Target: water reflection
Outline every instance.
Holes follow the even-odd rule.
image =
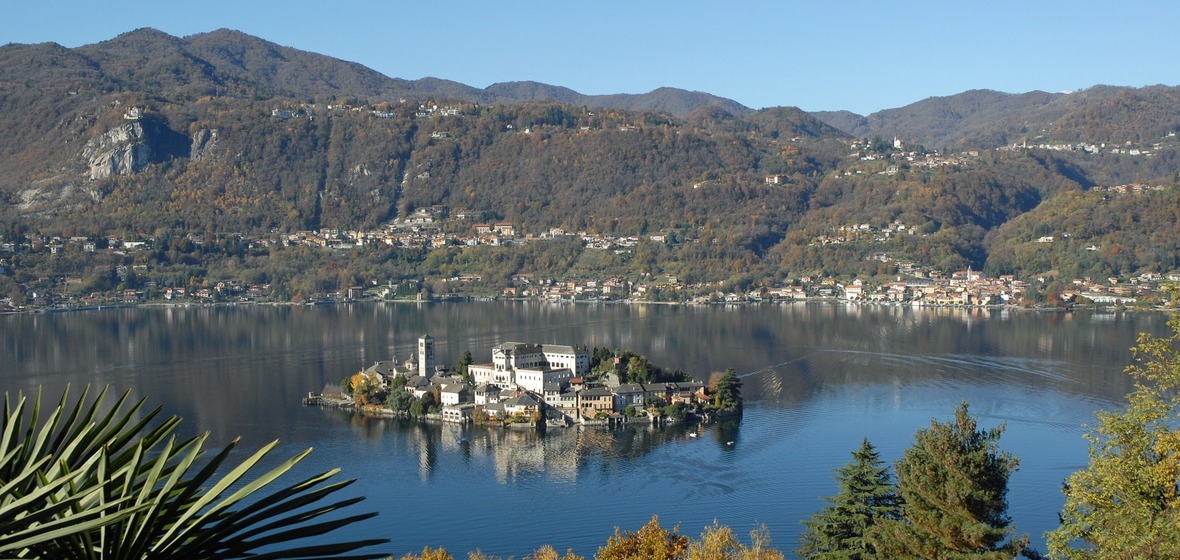
[[[33,389],[41,384],[56,392],[67,383],[107,384],[164,402],[176,413],[189,418],[218,437],[232,437],[245,426],[285,424],[298,410],[287,405],[380,359],[411,354],[416,337],[428,332],[435,337],[441,363],[452,363],[466,349],[479,359],[504,340],[573,344],[637,350],[664,367],[682,369],[702,378],[731,366],[744,375],[748,398],[790,407],[838,386],[863,385],[964,384],[969,387],[1003,384],[1079,395],[1101,401],[1118,402],[1130,386],[1120,374],[1139,331],[1162,332],[1165,318],[1157,314],[1104,313],[1099,315],[1013,313],[1002,310],[927,309],[809,304],[758,307],[588,306],[511,302],[505,303],[433,305],[379,304],[302,307],[211,307],[124,309],[40,315],[11,315],[0,318],[0,361],[5,389]]]
[[[479,547],[491,555],[519,557],[545,542],[590,556],[615,526],[637,529],[654,513],[692,533],[717,519],[743,533],[755,520],[769,524],[780,549],[791,550],[802,519],[824,504],[817,497],[834,493],[832,474],[867,435],[890,462],[909,444],[914,430],[948,414],[964,398],[986,426],[1009,424],[1001,444],[1022,459],[1010,493],[1012,519],[1035,540],[1056,522],[1063,477],[1086,461],[1080,425],[1092,420],[1094,410],[1118,406],[1131,385],[1122,373],[1139,332],[1167,334],[1166,316],[1157,313],[1045,314],[1005,311],[807,304],[745,307],[550,305],[534,301],[462,304],[369,304],[303,307],[207,307],[124,309],[58,314],[0,316],[0,384],[5,391],[35,391],[39,385],[55,397],[66,384],[108,384],[185,418],[180,431],[209,432],[211,448],[241,436],[246,450],[279,438],[288,449],[318,448],[307,460],[309,471],[343,467],[381,512],[381,530],[403,545],[394,556],[431,544],[460,553]],[[543,437],[526,431],[421,424],[300,406],[300,398],[390,355],[407,358],[424,332],[434,336],[439,362],[453,364],[465,349],[486,360],[493,345],[506,341],[572,344],[637,350],[662,367],[687,371],[702,379],[731,366],[742,375],[748,411],[741,423],[615,430],[552,430]],[[464,511],[465,532],[453,531],[447,507],[405,512],[405,504],[490,504]],[[503,511],[536,511],[545,506],[545,522],[518,528]]]
[[[440,467],[439,456],[445,454],[462,457],[465,466],[489,464],[498,484],[515,484],[523,478],[541,476],[558,483],[575,483],[583,472],[591,468],[607,472],[621,469],[620,463],[642,460],[662,445],[670,442],[691,443],[711,441],[723,452],[734,452],[739,442],[739,420],[729,420],[711,424],[689,423],[666,426],[635,424],[616,429],[593,427],[552,428],[542,433],[529,429],[506,429],[492,426],[426,423],[396,418],[382,418],[331,410],[325,415],[327,420],[348,423],[353,437],[377,442],[389,437],[395,438],[406,454],[415,458],[419,479],[426,483],[438,476],[449,476],[449,467]]]

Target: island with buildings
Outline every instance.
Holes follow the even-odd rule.
[[[505,342],[492,348],[490,363],[473,363],[467,351],[456,366],[449,369],[436,364],[435,341],[429,334],[419,337],[415,354],[405,361],[379,361],[343,380],[338,387],[327,386],[320,394],[309,394],[304,403],[356,409],[362,413],[413,417],[447,422],[493,424],[539,428],[581,425],[619,425],[634,421],[654,423],[739,415],[741,410],[740,380],[732,369],[718,375],[714,384],[697,381],[680,371],[665,372],[631,351],[621,352],[570,345]]]

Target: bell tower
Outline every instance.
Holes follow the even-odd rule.
[[[418,359],[419,375],[428,378],[433,376],[435,369],[435,355],[434,340],[430,335],[426,334],[418,339]]]

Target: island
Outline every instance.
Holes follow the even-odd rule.
[[[618,426],[631,422],[659,423],[709,420],[740,415],[742,410],[741,381],[733,368],[711,375],[711,383],[697,381],[683,371],[665,371],[634,352],[554,344],[504,342],[492,348],[490,363],[473,363],[470,351],[465,351],[456,366],[447,369],[436,364],[434,338],[427,334],[419,337],[415,354],[400,364],[395,356],[388,361],[379,361],[317,394],[309,393],[304,404],[356,409],[360,413],[399,416],[448,422],[491,424],[539,429],[580,425]]]

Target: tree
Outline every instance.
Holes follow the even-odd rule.
[[[681,421],[687,417],[687,406],[682,400],[677,402],[663,407],[662,411],[663,415],[674,420]]]
[[[1134,350],[1135,362],[1125,370],[1135,379],[1134,389],[1128,396],[1128,405],[1123,411],[1099,411],[1098,422],[1088,433],[1090,462],[1087,468],[1071,474],[1064,487],[1066,499],[1059,527],[1047,534],[1049,554],[1057,558],[1180,558],[1180,316],[1175,316],[1168,322],[1174,333],[1165,339],[1142,334]]]
[[[419,401],[410,393],[403,390],[391,393],[388,403],[390,409],[397,412],[409,413],[414,404]]]
[[[628,532],[622,533],[616,528],[614,535],[608,539],[607,544],[599,549],[595,560],[678,560],[684,558],[688,543],[688,537],[678,534],[677,527],[669,531],[659,525],[657,516],[653,516],[651,520],[635,533]]]
[[[741,392],[742,382],[733,368],[728,368],[717,381],[715,391],[713,397],[714,404],[719,410],[730,411],[740,411],[742,408],[742,401]]]
[[[759,525],[750,533],[751,539],[751,545],[747,546],[738,541],[731,528],[719,525],[715,520],[712,525],[706,526],[699,540],[693,540],[689,542],[685,560],[783,560],[783,554],[779,551],[769,547],[769,536],[768,531],[764,525]]]
[[[999,450],[998,441],[1004,430],[1004,426],[986,430],[977,430],[977,420],[969,414],[967,403],[956,406],[953,420],[943,423],[932,420],[930,428],[917,431],[914,443],[895,464],[899,492],[903,502],[900,519],[880,519],[868,532],[870,544],[875,547],[878,555],[890,558],[945,558],[949,557],[1011,559],[1027,547],[1027,536],[1002,543],[1014,530],[1007,515],[1007,484],[1010,473],[1018,467],[1018,459]]]
[[[158,409],[145,412],[143,399],[129,406],[129,392],[110,405],[104,404],[105,388],[91,401],[88,387],[76,401],[70,401],[68,388],[57,405],[43,420],[40,395],[31,403],[21,394],[12,400],[6,393],[0,458],[0,556],[32,558],[376,558],[384,555],[347,553],[387,541],[383,539],[309,545],[301,541],[376,515],[372,513],[327,519],[323,517],[362,500],[358,498],[320,503],[353,481],[327,483],[338,468],[264,494],[264,490],[311,452],[307,450],[252,479],[246,477],[278,443],[271,442],[219,478],[217,471],[236,449],[236,440],[209,459],[202,456],[207,435],[180,440],[172,434],[179,421],[176,416],[157,421]]]
[[[464,382],[471,382],[471,378],[469,372],[468,367],[473,361],[473,357],[470,350],[465,350],[461,356],[457,363],[457,369],[460,376]]]
[[[360,371],[352,376],[349,380],[349,384],[351,389],[350,393],[359,405],[378,404],[384,402],[388,395],[388,393],[379,375],[373,372]]]
[[[805,528],[798,551],[801,558],[854,560],[873,557],[875,549],[865,537],[870,528],[882,519],[898,519],[901,502],[888,470],[872,444],[865,437],[860,448],[852,453],[853,460],[838,470],[837,480],[840,490],[836,496],[824,498],[830,505],[804,522]]]
[[[402,556],[400,560],[454,560],[453,556],[451,555],[443,548],[433,549],[431,549],[428,545],[419,556],[411,553]]]
[[[551,545],[545,545],[535,551],[530,555],[525,556],[525,560],[586,560],[582,557],[574,554],[572,550],[567,551],[564,556],[560,555]]]
[[[644,356],[632,356],[627,364],[625,377],[622,381],[630,383],[646,383],[651,381],[652,367],[649,361]]]

